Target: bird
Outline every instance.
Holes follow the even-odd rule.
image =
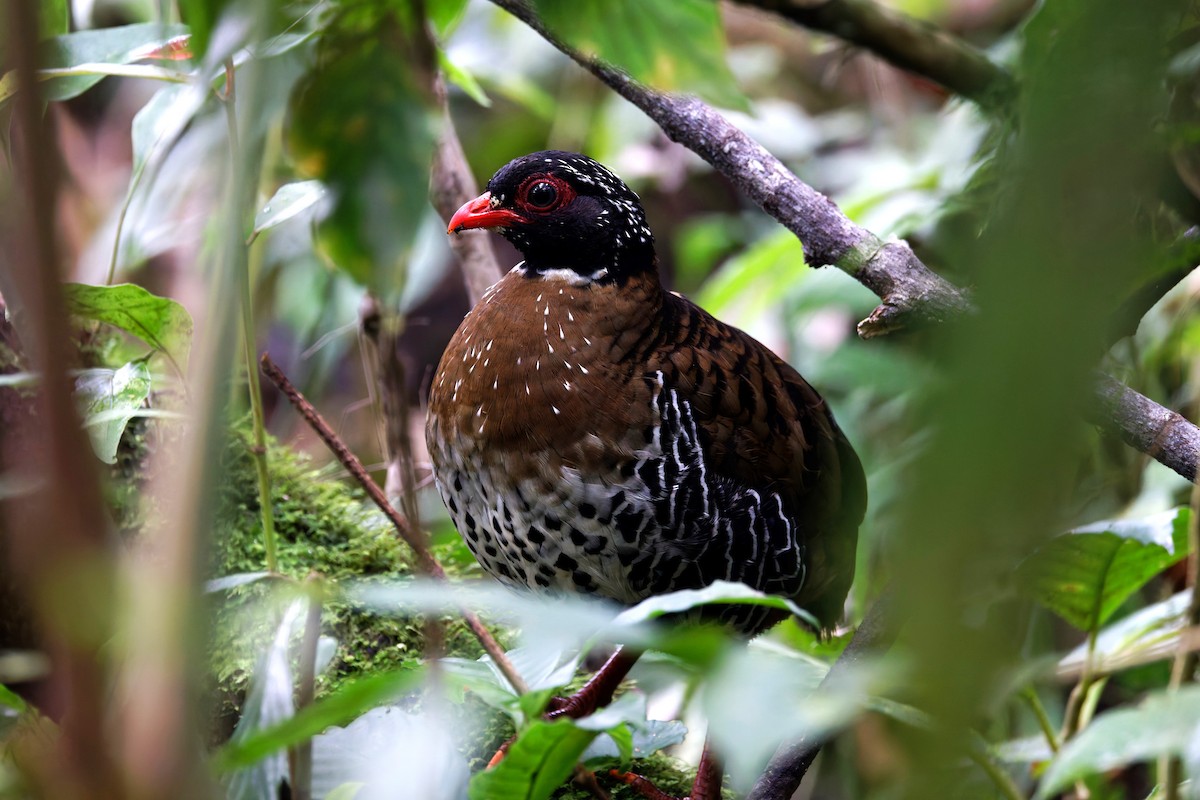
[[[821,396],[793,367],[757,340],[663,286],[654,241],[640,198],[610,169],[583,154],[548,149],[514,159],[492,175],[483,194],[463,205],[449,220],[448,234],[479,229],[499,231],[524,258],[485,292],[454,333],[431,378],[426,435],[436,487],[466,544],[487,572],[510,587],[553,593],[580,593],[630,605],[656,595],[729,580],[793,600],[827,629],[839,621],[853,576],[858,530],[866,509],[866,483],[860,460]],[[639,654],[619,648],[575,696],[555,702],[547,716],[583,716],[609,700]],[[699,614],[752,638],[786,615],[760,606],[731,605],[710,607]],[[719,760],[706,745],[690,800],[719,799],[722,773]],[[618,775],[648,797],[665,797],[636,775]]]

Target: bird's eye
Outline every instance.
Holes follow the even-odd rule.
[[[554,205],[558,199],[558,190],[553,184],[547,181],[539,181],[532,184],[526,192],[526,202],[531,208],[543,210],[548,209]]]

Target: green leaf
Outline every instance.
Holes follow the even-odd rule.
[[[483,107],[491,107],[491,101],[482,87],[470,72],[452,61],[443,49],[439,48],[437,52],[439,66],[449,81],[464,91],[470,98]]]
[[[126,426],[142,407],[150,395],[151,379],[149,369],[143,361],[129,362],[116,370],[106,369],[88,369],[76,378],[75,391],[94,452],[105,463],[112,464],[116,462],[116,452]]]
[[[192,32],[192,45],[194,52],[197,56],[204,54],[207,50],[215,28],[222,13],[229,4],[229,0],[180,0],[179,8],[183,21],[188,25]]]
[[[40,379],[40,374],[31,372],[14,372],[0,375],[0,388],[24,388],[36,385]]]
[[[28,708],[26,702],[18,695],[0,683],[0,705],[1,705],[19,713],[24,713]]]
[[[630,723],[626,726],[631,732],[628,758],[623,754],[623,745],[615,741],[611,731],[597,738],[583,755],[582,760],[587,761],[609,758],[625,761],[629,758],[637,759],[644,758],[658,751],[682,742],[687,734],[687,728],[682,722],[675,720],[644,720],[638,723]]]
[[[256,214],[252,238],[262,232],[278,225],[294,217],[313,206],[326,196],[326,189],[320,181],[310,180],[285,184],[279,188],[265,206]]]
[[[269,572],[250,572],[246,573],[239,573],[208,580],[205,584],[205,593],[211,594],[229,590],[234,588],[277,576]]]
[[[1190,590],[1184,590],[1166,600],[1150,605],[1103,628],[1096,638],[1090,654],[1092,669],[1100,673],[1111,673],[1138,662],[1143,654],[1174,652],[1191,596]],[[1089,657],[1089,642],[1084,642],[1062,658],[1058,664],[1059,670],[1080,673]]]
[[[1158,573],[1187,556],[1189,548],[1187,533],[1189,510],[1184,508],[1140,520],[1104,522],[1080,528],[1052,539],[1032,554],[1019,568],[1018,576],[1040,602],[1077,628],[1088,632],[1098,630],[1127,599]]]
[[[40,68],[49,70],[76,69],[88,65],[126,65],[142,59],[155,50],[187,34],[189,30],[185,26],[145,23],[111,28],[75,32],[49,39],[40,46]],[[50,78],[43,88],[43,99],[50,101],[65,100],[78,96],[105,77],[101,71],[91,71],[86,74]],[[15,74],[11,72],[0,78],[0,105],[16,91]]]
[[[143,170],[157,147],[172,141],[181,133],[204,103],[206,92],[194,86],[169,86],[161,89],[136,113],[131,126],[134,184],[138,174]]]
[[[330,211],[318,225],[318,244],[332,263],[390,303],[403,289],[403,269],[421,221],[428,209],[428,172],[433,153],[435,118],[404,50],[391,44],[401,21],[385,16],[371,35],[343,43],[327,43],[321,64],[301,80],[292,95],[290,143],[301,171],[324,182],[332,198]]]
[[[738,311],[750,319],[764,311],[803,280],[808,270],[804,260],[802,245],[791,231],[781,230],[756,242],[724,265],[706,281],[694,298],[697,304],[716,315],[725,315],[731,305],[748,299],[751,305]]]
[[[493,800],[497,798],[522,798],[526,800],[544,800],[565,781],[589,744],[597,735],[596,731],[583,730],[567,720],[546,721],[537,720],[519,735],[502,761],[495,767],[475,775],[470,783],[468,797],[472,800]]]
[[[217,757],[230,748],[239,746],[252,739],[262,731],[290,718],[294,714],[293,679],[289,646],[293,633],[307,606],[307,601],[297,599],[290,603],[283,614],[270,645],[259,659],[251,676],[243,709],[230,741]],[[277,795],[280,784],[288,778],[288,766],[286,758],[281,752],[256,759],[254,763],[227,776],[226,800],[256,800]]]
[[[97,286],[69,283],[64,286],[70,314],[112,325],[138,338],[166,356],[181,375],[185,372],[191,343],[192,321],[187,311],[172,299],[155,296],[140,286],[129,284],[110,286]]]
[[[340,785],[325,795],[325,800],[353,800],[357,797],[360,790],[364,787],[364,783],[360,782],[348,782]]]
[[[461,20],[467,4],[467,0],[432,0],[426,4],[426,9],[429,19],[432,23],[439,38],[444,40],[454,29]]]
[[[372,675],[344,684],[336,691],[310,706],[302,709],[293,716],[269,727],[252,733],[243,739],[229,742],[214,756],[214,767],[221,771],[228,771],[248,766],[271,754],[306,740],[330,727],[345,725],[372,708],[397,698],[417,687],[423,675],[422,669],[393,671]]]
[[[820,627],[811,615],[786,598],[765,594],[739,582],[716,581],[702,590],[682,590],[663,595],[653,596],[620,613],[614,622],[618,625],[633,625],[652,620],[667,614],[674,614],[711,604],[757,605],[786,611],[799,617],[815,627]]]
[[[1050,747],[1044,735],[1039,733],[1026,737],[1011,740],[994,745],[990,749],[996,758],[1003,762],[1013,764],[1036,764],[1050,761],[1054,756],[1054,752]]]
[[[1047,768],[1035,797],[1045,798],[1083,778],[1131,763],[1151,760],[1162,755],[1182,756],[1200,750],[1200,686],[1190,686],[1173,693],[1161,692],[1150,695],[1137,707],[1112,710],[1100,714],[1074,738],[1067,742]]]
[[[638,80],[664,90],[693,92],[717,104],[744,110],[747,106],[726,61],[726,45],[718,5],[710,0],[535,0],[538,13],[549,27],[579,51],[622,69]]]
[[[416,712],[392,705],[387,705],[370,710],[344,727],[333,727],[312,739],[312,798],[330,798],[341,787],[348,784],[361,788],[362,798],[404,797],[425,800],[463,800],[471,773],[466,761],[456,748],[456,741],[435,702],[434,708]]]
[[[617,760],[626,765],[633,758],[643,758],[663,748],[681,742],[686,734],[686,726],[676,721],[646,720],[646,697],[636,694],[624,694],[606,708],[575,722],[581,727],[602,732],[588,747],[580,759],[584,762],[602,760]]]
[[[43,39],[67,34],[70,27],[70,13],[67,0],[41,0],[39,6],[41,22],[40,29],[40,37]]]

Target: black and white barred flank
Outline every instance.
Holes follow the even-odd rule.
[[[736,581],[768,593],[795,598],[806,580],[805,550],[795,522],[777,492],[756,490],[711,472],[704,456],[704,444],[690,404],[665,385],[662,372],[652,374],[657,424],[646,430],[635,460],[621,465],[615,473],[586,479],[579,470],[563,466],[556,491],[548,495],[532,479],[525,485],[514,481],[503,464],[476,461],[457,471],[438,487],[470,549],[487,570],[508,585],[601,595],[628,605],[668,591],[702,588],[717,580]],[[753,606],[731,605],[690,616],[727,623],[747,634],[755,634],[779,617],[776,612]]]

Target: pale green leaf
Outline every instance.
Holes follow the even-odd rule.
[[[115,463],[117,449],[128,422],[134,417],[149,397],[152,383],[149,370],[143,361],[128,363],[117,369],[92,369],[84,371],[76,378],[75,392],[94,453],[105,463]]]
[[[1189,686],[1174,693],[1160,692],[1150,695],[1139,706],[1119,708],[1101,713],[1075,737],[1066,743],[1049,765],[1040,784],[1036,798],[1046,798],[1082,778],[1133,763],[1152,760],[1162,755],[1183,756],[1200,743],[1200,686]]]
[[[250,572],[234,574],[206,581],[204,591],[211,594],[230,590],[234,588],[277,576],[269,572]]]
[[[369,710],[386,702],[394,700],[415,689],[419,684],[424,672],[418,669],[390,671],[367,676],[344,684],[337,690],[292,716],[268,727],[256,731],[239,740],[230,741],[215,756],[214,765],[218,770],[227,771],[251,765],[264,757],[306,740],[330,727],[345,725]]]
[[[737,309],[746,317],[751,318],[767,308],[770,303],[802,280],[807,271],[801,243],[790,231],[780,230],[754,243],[719,268],[705,283],[693,299],[699,305],[715,315],[720,316],[728,312],[733,305],[745,300],[749,300],[749,307]]]
[[[619,625],[633,625],[649,621],[667,614],[679,614],[702,606],[718,604],[757,605],[789,612],[803,619],[815,627],[820,626],[811,615],[786,598],[765,594],[739,582],[717,581],[702,589],[694,590],[682,590],[663,595],[653,596],[624,611],[617,616],[615,623]]]
[[[483,107],[491,107],[491,100],[473,75],[465,68],[452,61],[443,49],[439,48],[437,52],[439,66],[449,81],[464,91],[470,98]]]
[[[294,217],[315,205],[325,197],[327,193],[323,184],[316,180],[289,183],[281,186],[263,208],[256,214],[253,231],[254,236],[278,225]]]

